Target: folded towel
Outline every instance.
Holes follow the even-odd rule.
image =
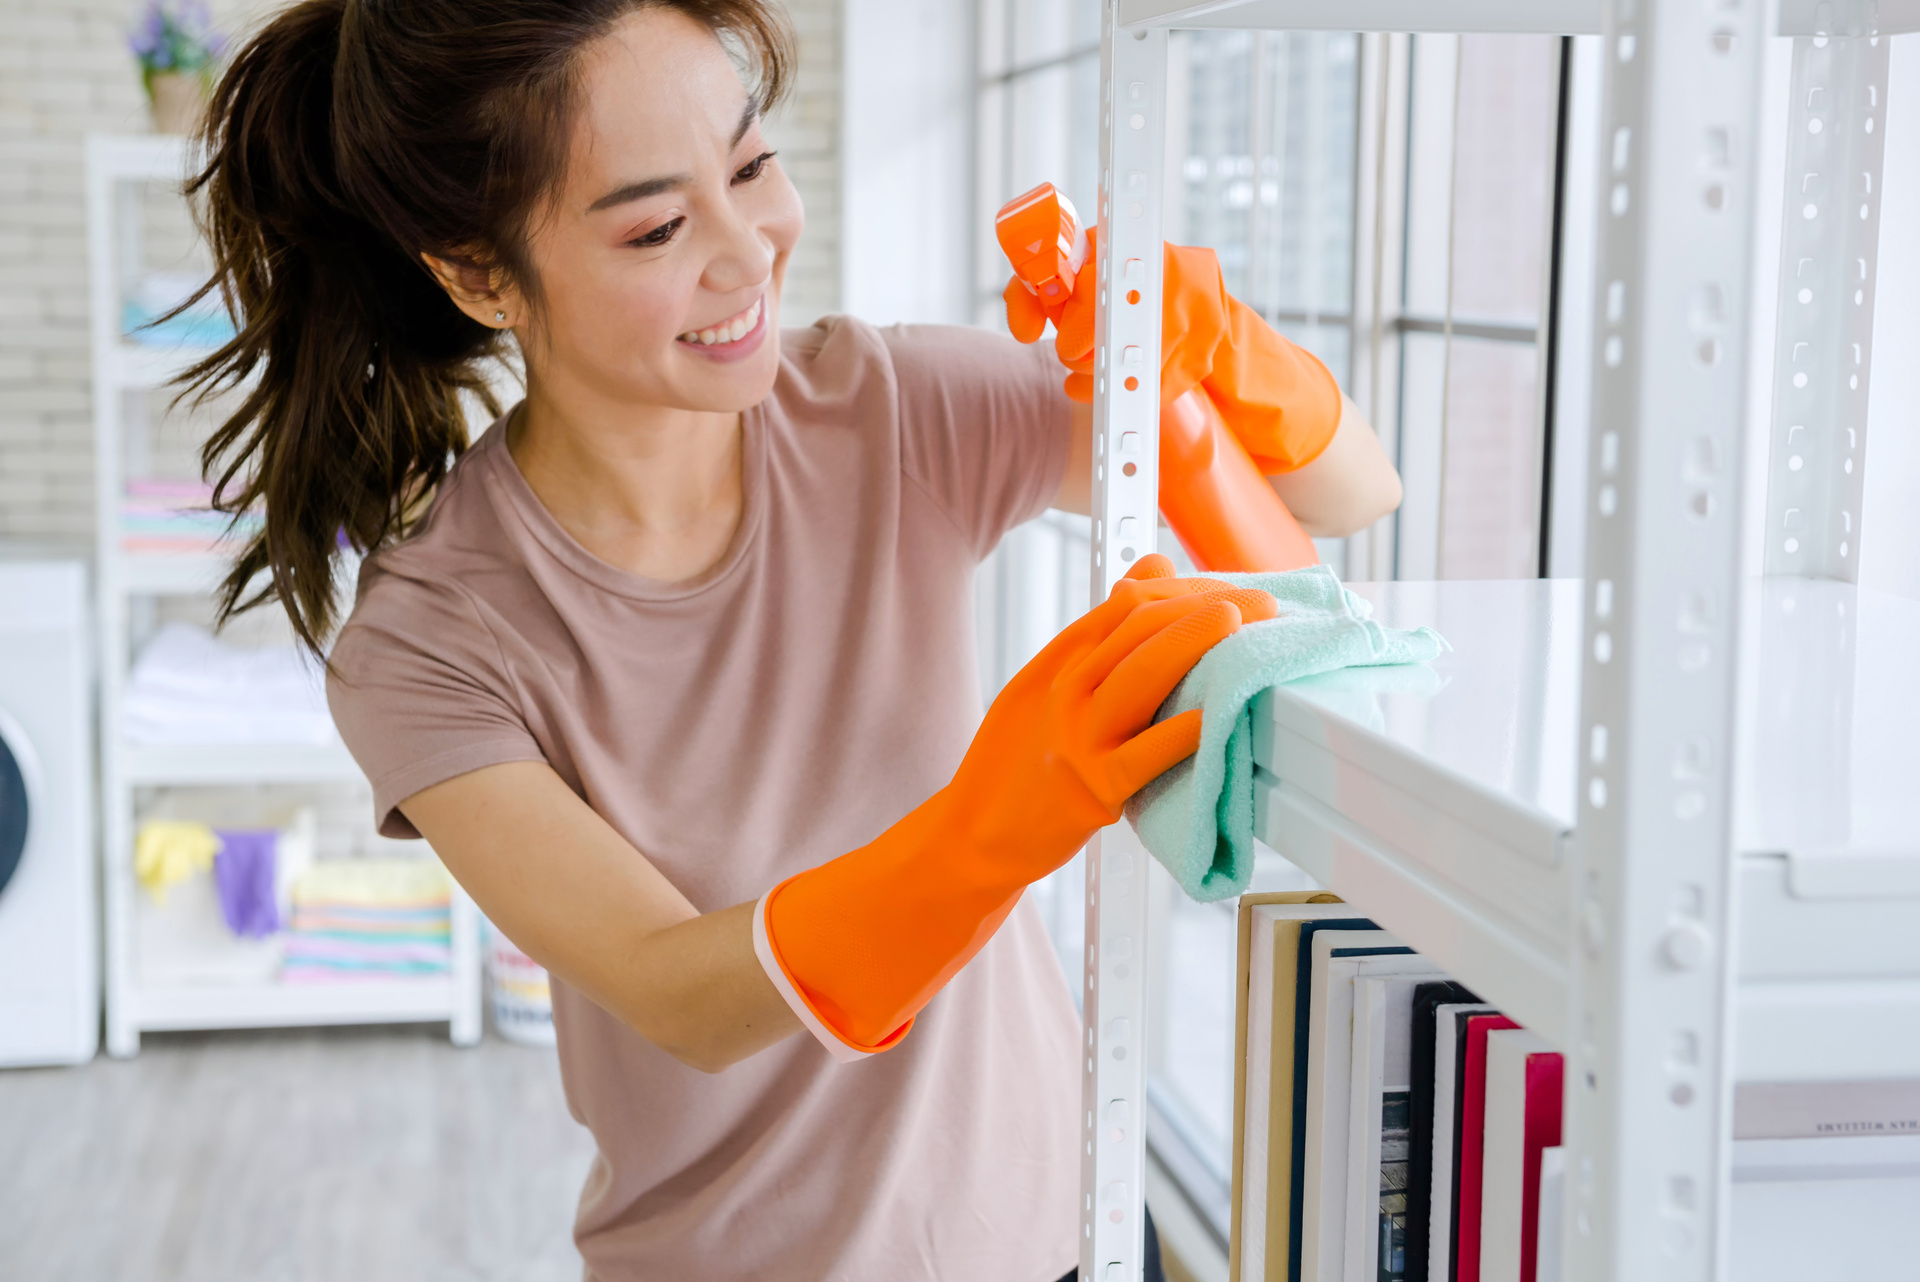
[[[296,912],[324,903],[338,909],[347,907],[417,909],[448,904],[452,885],[449,875],[437,860],[417,857],[375,857],[317,861],[296,884],[293,892]]]
[[[1219,574],[1214,577],[1272,593],[1281,605],[1279,618],[1245,626],[1202,658],[1157,712],[1157,721],[1197,707],[1204,710],[1198,753],[1151,782],[1128,802],[1127,812],[1144,844],[1192,898],[1203,902],[1231,898],[1245,890],[1253,872],[1252,719],[1248,704],[1263,690],[1280,683],[1342,668],[1423,662],[1435,658],[1446,644],[1430,627],[1406,631],[1384,628],[1371,620],[1371,605],[1343,588],[1330,568],[1319,566],[1283,573]]]
[[[176,621],[164,625],[142,648],[132,668],[123,702],[124,728],[130,740],[151,743],[277,743],[329,745],[339,742],[325,698],[324,670],[290,644],[250,648],[227,645],[190,624]]]

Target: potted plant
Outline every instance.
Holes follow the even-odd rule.
[[[202,0],[150,0],[129,37],[129,45],[140,66],[156,129],[161,133],[190,134],[199,129],[215,66],[227,39],[213,27],[210,15]]]

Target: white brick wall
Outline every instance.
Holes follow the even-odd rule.
[[[0,538],[81,542],[92,530],[92,461],[86,266],[81,147],[87,131],[146,132],[151,123],[124,33],[138,7],[134,0],[0,0]],[[840,0],[788,0],[802,48],[798,91],[772,131],[809,211],[809,230],[789,271],[787,320],[798,324],[837,307],[839,295]],[[274,6],[231,0],[211,6],[229,30]]]
[[[770,122],[770,133],[781,154],[781,161],[802,195],[807,214],[807,230],[790,264],[782,319],[785,324],[804,324],[841,306],[841,165],[840,152],[842,0],[785,0],[799,40],[800,76],[785,110]]]

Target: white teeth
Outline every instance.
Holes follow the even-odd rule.
[[[697,331],[689,331],[678,336],[680,341],[704,345],[737,342],[755,327],[760,316],[761,300],[757,300],[748,310],[726,324]]]

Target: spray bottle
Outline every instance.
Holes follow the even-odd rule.
[[[1160,511],[1197,568],[1214,572],[1291,570],[1318,562],[1314,545],[1229,428],[1204,386],[1196,386],[1160,410]],[[996,217],[996,235],[1021,285],[1055,317],[1070,296],[1088,251],[1088,238],[1070,201],[1050,184],[1044,184],[1006,204]]]

